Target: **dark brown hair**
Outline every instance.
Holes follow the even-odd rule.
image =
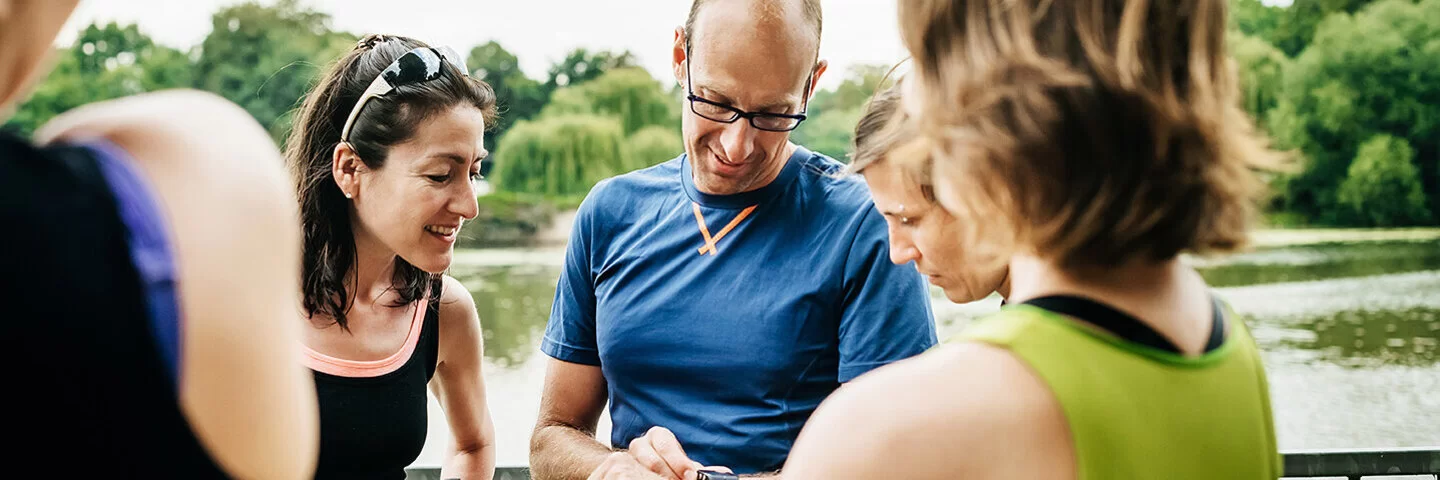
[[[1186,251],[1200,253],[1229,251],[1244,246],[1262,185],[1253,169],[1277,166],[1282,158],[1263,144],[1239,105],[1235,75],[1225,49],[1226,0],[900,0],[899,15],[903,40],[913,57],[914,102],[923,150],[934,154],[936,183],[954,187],[959,204],[994,219],[985,223],[1008,230],[1016,247],[1059,262],[1064,268],[1117,266],[1133,260],[1160,261]]]
[[[332,177],[333,154],[350,111],[373,80],[398,57],[425,44],[415,39],[371,34],[365,37],[349,52],[340,58],[324,75],[305,99],[285,147],[285,157],[297,184],[303,233],[301,289],[302,305],[309,315],[328,315],[347,330],[346,314],[353,302],[346,283],[354,278],[357,256],[349,203]],[[456,106],[468,105],[481,110],[487,126],[494,124],[496,99],[491,87],[459,70],[458,66],[448,64],[438,79],[399,87],[388,94],[369,100],[352,126],[349,142],[362,162],[372,170],[383,167],[390,147],[410,139],[424,119]],[[424,297],[427,288],[438,291],[440,275],[427,273],[397,257],[394,265],[393,288],[400,294],[396,306],[412,303]]]

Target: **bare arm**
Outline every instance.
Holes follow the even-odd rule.
[[[533,478],[540,480],[586,479],[613,452],[594,437],[599,418],[606,404],[607,386],[600,367],[571,363],[550,358],[548,367],[539,418],[532,436],[530,457]]]
[[[1062,412],[1044,384],[1019,360],[1001,349],[972,344],[948,347],[881,368],[850,383],[828,398],[805,426],[784,468],[785,480],[863,478],[950,479],[1074,479],[1073,455]]]
[[[169,222],[175,254],[183,325],[180,402],[190,424],[213,458],[232,475],[239,478],[302,479],[312,476],[318,448],[317,411],[313,381],[300,363],[300,324],[297,314],[300,235],[292,189],[285,177],[280,157],[267,134],[242,110],[217,96],[198,92],[171,91],[94,104],[62,115],[40,130],[37,140],[104,138],[126,150],[151,185]]]
[[[440,307],[440,342],[439,361],[431,388],[444,409],[454,441],[442,469],[441,479],[486,480],[493,478],[495,467],[495,436],[492,418],[489,413],[482,369],[483,345],[480,321],[472,298],[462,284],[446,275]]]

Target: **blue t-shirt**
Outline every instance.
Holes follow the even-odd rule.
[[[843,176],[841,163],[799,147],[771,185],[736,195],[709,195],[695,189],[686,156],[598,183],[579,209],[541,350],[565,362],[600,366],[608,386],[613,446],[624,448],[654,425],[672,429],[693,460],[750,474],[781,468],[803,424],[825,397],[845,382],[877,367],[921,353],[937,342],[926,283],[912,264],[896,265],[889,261],[886,224],[875,209],[865,184],[855,176]]]

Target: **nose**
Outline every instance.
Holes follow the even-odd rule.
[[[920,252],[909,239],[903,228],[896,228],[893,222],[889,222],[889,246],[890,260],[897,265],[901,265],[912,262],[918,262],[921,256]]]
[[[449,204],[449,209],[455,214],[459,215],[465,220],[473,220],[478,214],[478,207],[477,192],[478,182],[474,181],[459,182],[464,186],[454,189],[456,193],[452,195]]]
[[[725,125],[721,137],[722,147],[728,161],[733,162],[743,162],[754,153],[755,135],[759,132],[744,118],[739,118],[735,122]]]

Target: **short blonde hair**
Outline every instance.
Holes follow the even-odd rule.
[[[851,161],[849,167],[851,173],[864,174],[864,170],[872,166],[887,163],[887,159],[909,140],[915,136],[915,130],[900,108],[900,93],[898,85],[879,90],[867,103],[853,133]],[[922,196],[928,201],[935,202],[930,170],[931,164],[927,155],[924,159],[914,159],[897,163],[921,191]]]
[[[1234,70],[1224,47],[1226,0],[900,0],[899,15],[903,40],[913,57],[911,104],[925,155],[907,155],[915,160],[934,155],[936,182],[954,186],[962,206],[988,218],[987,225],[1007,230],[1016,249],[1029,249],[1066,267],[1111,267],[1135,260],[1160,261],[1188,252],[1205,253],[1229,251],[1244,247],[1262,185],[1252,168],[1278,165],[1281,159],[1256,136],[1251,121],[1240,109]]]

